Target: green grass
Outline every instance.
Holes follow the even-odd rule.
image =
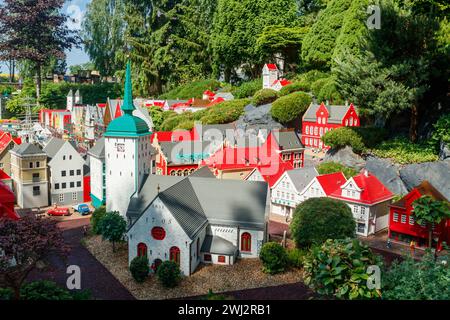
[[[220,84],[217,80],[209,79],[205,80],[201,80],[192,82],[184,85],[178,86],[166,92],[159,97],[159,99],[185,99],[198,98],[198,99],[202,98],[203,92],[207,90],[214,91],[219,88]]]
[[[402,137],[398,137],[393,139],[382,142],[371,150],[373,154],[381,158],[390,158],[396,163],[402,164],[406,164],[427,162],[438,161],[438,156],[434,148],[428,144],[422,143],[417,143],[415,144],[411,142],[406,138]]]

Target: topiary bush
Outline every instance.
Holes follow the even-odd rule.
[[[100,227],[99,229],[101,219],[106,215],[106,207],[104,206],[102,206],[95,209],[90,219],[92,230],[93,233],[96,234],[100,234]]]
[[[204,124],[223,124],[230,123],[237,120],[244,112],[244,107],[250,103],[250,99],[236,99],[229,101],[225,101],[212,107],[208,109],[208,112],[199,120]]]
[[[258,106],[266,104],[271,103],[277,99],[278,97],[278,92],[272,89],[262,89],[258,91],[257,91],[253,97],[252,102],[255,106]]]
[[[263,272],[271,274],[281,273],[285,270],[288,264],[288,259],[286,251],[279,243],[273,242],[267,242],[262,246],[259,257],[262,262],[263,266]]]
[[[321,138],[324,144],[329,146],[334,149],[339,149],[348,146],[352,147],[353,151],[356,153],[360,153],[365,152],[366,148],[362,139],[360,135],[356,131],[351,128],[347,127],[341,127],[336,129],[326,132]]]
[[[239,99],[246,98],[254,96],[255,93],[262,88],[262,78],[259,78],[254,80],[246,82],[243,82],[240,86],[233,89],[232,92],[235,98]]]
[[[142,256],[138,256],[133,259],[130,264],[129,268],[134,280],[139,283],[140,283],[144,282],[147,278],[149,274],[149,263],[148,259],[146,255]]]
[[[275,101],[272,105],[271,112],[272,117],[282,123],[287,123],[296,119],[302,116],[312,101],[311,96],[303,92],[295,92],[288,95],[281,97]]]
[[[300,92],[298,91],[307,92],[310,90],[310,86],[308,85],[304,82],[296,82],[294,83],[293,83],[283,87],[278,93],[279,97],[284,96],[290,94],[294,92]]]
[[[367,272],[369,266],[381,266],[379,258],[375,256],[369,248],[356,239],[348,239],[334,240],[330,239],[321,245],[313,247],[305,258],[304,263],[304,282],[318,293],[323,295],[332,296],[341,299],[372,299],[381,297],[381,292],[375,288],[370,289],[367,283],[369,275]]]
[[[181,279],[181,272],[178,264],[172,261],[163,261],[157,270],[157,277],[163,286],[168,288],[172,288],[177,286]]]
[[[292,237],[295,242],[297,247],[302,248],[308,247],[314,244],[320,244],[324,242],[328,239],[341,239],[349,237],[351,238],[355,237],[355,229],[356,227],[350,207],[342,201],[329,198],[310,198],[297,206],[294,212],[290,227]]]
[[[317,170],[319,174],[329,174],[338,172],[342,172],[347,179],[351,177],[355,176],[359,173],[354,169],[343,165],[343,164],[335,162],[324,162],[319,165],[318,164]]]
[[[20,293],[21,299],[26,300],[73,300],[71,293],[66,289],[62,288],[52,281],[41,280],[25,284],[21,289]]]

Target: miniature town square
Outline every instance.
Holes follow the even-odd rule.
[[[0,80],[0,300],[150,300],[175,299],[228,300],[250,299],[279,300],[341,299],[346,300],[450,300],[449,264],[450,222],[450,106],[448,76],[450,66],[448,8],[429,2],[380,1],[381,11],[388,13],[382,28],[368,26],[366,9],[370,1],[315,0],[311,6],[292,0],[245,0],[238,4],[220,0],[206,4],[197,0],[172,2],[83,0],[83,22],[77,27],[66,24],[69,0],[18,1],[6,0],[0,3],[0,31],[7,36],[0,41],[0,57],[3,73]],[[81,64],[71,63],[72,49],[89,61]],[[428,36],[416,33],[416,29],[428,30]],[[33,42],[27,22],[35,30]],[[244,15],[251,10],[254,18]]]

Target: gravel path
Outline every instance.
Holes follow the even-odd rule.
[[[36,270],[32,272],[27,280],[31,281],[40,279],[51,280],[56,282],[62,286],[65,286],[68,275],[66,273],[66,265],[78,265],[81,270],[81,288],[90,290],[92,294],[92,299],[109,300],[134,300],[134,298],[124,286],[99,262],[90,253],[81,243],[83,232],[82,226],[89,224],[89,219],[78,219],[59,223],[58,225],[63,231],[63,235],[66,242],[71,248],[66,264],[55,256],[50,259],[50,264],[44,271]]]

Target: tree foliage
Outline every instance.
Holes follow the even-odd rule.
[[[324,242],[328,239],[343,239],[348,237],[353,238],[355,235],[355,222],[349,206],[341,201],[329,198],[311,198],[298,205],[294,212],[292,221],[290,227],[293,239],[298,247],[308,247],[315,244],[320,244]]]
[[[278,97],[278,92],[272,89],[262,89],[258,91],[257,91],[253,97],[252,103],[256,106],[258,106],[266,104],[271,103],[277,99]]]
[[[307,109],[311,102],[312,101],[311,96],[303,92],[295,92],[288,95],[281,97],[275,101],[272,105],[271,112],[272,117],[282,123],[287,123],[301,117]]]
[[[279,243],[273,242],[266,242],[262,247],[260,253],[260,259],[263,265],[263,271],[270,274],[274,274],[284,272],[288,264],[288,257],[286,251]]]
[[[100,219],[99,226],[99,230],[101,235],[103,239],[110,241],[112,244],[113,252],[115,252],[115,243],[123,240],[124,235],[126,231],[127,224],[124,218],[117,212],[108,212]]]
[[[145,281],[149,274],[150,270],[148,257],[146,255],[142,256],[138,256],[133,259],[130,264],[130,271],[133,277],[136,282],[141,283]]]
[[[181,279],[181,273],[179,265],[176,262],[172,261],[165,261],[161,263],[161,264],[158,268],[156,274],[158,278],[158,279],[164,287],[171,288],[176,287],[179,283]]]

